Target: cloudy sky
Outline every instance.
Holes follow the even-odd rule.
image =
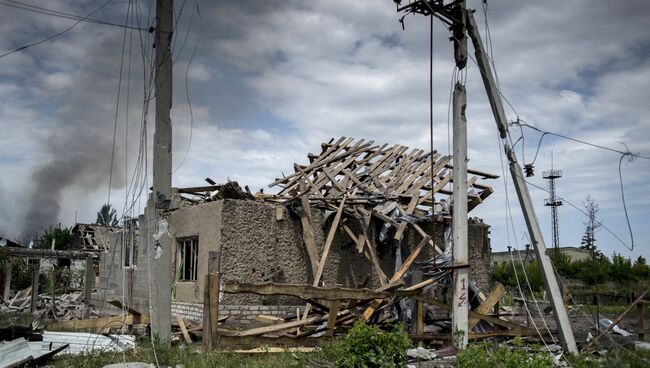
[[[176,1],[177,20],[174,48],[174,186],[202,185],[207,175],[217,181],[236,180],[256,191],[291,169],[294,162],[305,162],[307,152],[319,152],[319,143],[342,135],[426,149],[429,145],[428,100],[429,18],[407,15],[403,31],[392,0],[253,1],[197,1]],[[82,22],[59,37],[0,58],[0,233],[13,238],[54,223],[92,222],[99,207],[109,199],[119,210],[124,208],[127,182],[137,170],[137,163],[147,71],[142,69],[151,53],[151,34],[105,24]],[[494,59],[502,91],[515,109],[505,106],[509,120],[519,118],[536,127],[611,148],[650,156],[650,121],[647,116],[650,93],[650,4],[644,1],[562,1],[528,2],[491,0],[487,10]],[[600,205],[597,244],[608,256],[615,251],[631,257],[650,256],[650,194],[650,159],[623,160],[621,167],[627,206],[635,242],[634,252],[625,248],[632,245],[620,196],[619,154],[546,135],[540,146],[530,184],[547,187],[540,173],[551,168],[551,157],[564,176],[557,181],[558,194],[567,202],[559,211],[561,245],[579,245],[587,218],[567,201],[581,209],[588,194]],[[467,74],[469,166],[502,175],[498,136],[476,65],[469,61]],[[59,33],[77,21],[8,6],[11,1],[0,1],[0,55]],[[496,192],[472,213],[491,225],[492,249],[503,250],[508,245],[523,247],[527,240],[513,188],[501,179],[490,181]],[[29,4],[69,14],[86,15],[98,9],[91,18],[146,29],[151,25],[150,1],[130,1],[23,0]],[[438,20],[434,24],[434,146],[445,154],[449,150],[447,113],[453,66],[449,33]],[[520,162],[532,163],[541,135],[532,129],[510,128],[517,147]],[[551,243],[550,210],[542,204],[548,193],[530,187],[547,243]],[[467,6],[478,9],[476,16],[485,40],[483,1],[471,0]],[[506,218],[506,197],[510,198],[514,222]],[[152,135],[153,110],[148,118],[148,135]],[[112,155],[116,110],[115,151]],[[121,68],[120,104],[117,100]]]

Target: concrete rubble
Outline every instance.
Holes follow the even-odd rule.
[[[39,294],[37,300],[38,303],[34,312],[36,315],[46,313],[50,313],[54,319],[61,321],[86,318],[88,316],[96,316],[97,312],[92,307],[88,311],[88,306],[85,302],[81,301],[83,295],[79,292],[72,292],[72,293],[56,295],[53,302],[52,296],[47,294]],[[27,288],[17,292],[9,301],[0,303],[0,312],[6,313],[15,312],[29,312],[31,309],[31,300],[32,302],[31,288]]]

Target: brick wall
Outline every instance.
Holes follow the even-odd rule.
[[[219,308],[219,316],[229,316],[228,320],[225,322],[224,326],[249,328],[268,324],[257,321],[256,318],[259,314],[280,317],[296,316],[296,308],[300,308],[301,314],[304,307],[288,306],[275,306],[253,305],[221,305]],[[176,302],[172,302],[172,315],[178,315],[187,320],[190,320],[198,323],[202,323],[203,317],[203,305],[198,303]]]

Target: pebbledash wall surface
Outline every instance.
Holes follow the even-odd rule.
[[[176,249],[183,239],[198,239],[197,276],[195,281],[176,281],[175,296],[172,306],[172,313],[197,321],[202,320],[204,279],[207,272],[209,251],[221,251],[221,274],[224,281],[261,283],[265,282],[311,284],[313,280],[311,266],[303,240],[300,219],[285,206],[249,200],[226,199],[191,205],[177,203],[177,208],[168,215],[169,230]],[[149,307],[148,291],[149,267],[148,249],[144,246],[137,247],[137,264],[132,267],[124,267],[123,256],[124,252],[123,233],[117,232],[105,236],[109,251],[101,255],[99,284],[94,299],[101,305],[101,300],[124,300],[129,307],[142,313],[148,313]],[[368,287],[373,288],[379,285],[369,260],[357,252],[355,244],[345,233],[337,231],[322,277],[325,284],[356,287],[369,274],[371,278]],[[305,303],[296,298],[281,296],[262,296],[251,294],[223,294],[220,306],[220,315],[230,315],[227,324],[244,325],[254,324],[256,315],[293,315]],[[470,219],[469,234],[471,277],[482,291],[488,290],[490,263],[489,226],[476,219]],[[311,209],[316,243],[321,253],[332,216],[324,211]],[[377,254],[384,272],[390,276],[395,268],[395,248],[377,242]],[[408,231],[403,238],[401,253],[405,259],[420,240],[420,235]],[[139,219],[138,244],[146,244],[146,237],[153,224],[146,224],[147,211]],[[412,269],[417,269],[417,262],[424,262],[432,257],[431,248],[425,248]],[[443,244],[443,225],[437,224],[435,234],[436,244]],[[371,236],[378,237],[382,223],[371,224]],[[179,250],[174,249],[174,268],[180,268]],[[431,228],[431,222],[420,225],[429,233]],[[349,222],[354,231],[354,222]]]

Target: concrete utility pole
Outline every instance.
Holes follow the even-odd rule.
[[[468,297],[469,275],[468,252],[468,229],[467,206],[467,124],[465,116],[466,100],[466,94],[464,86],[457,82],[453,93],[453,209],[452,219],[453,229],[453,264],[454,268],[453,281],[452,334],[454,345],[460,349],[467,347],[469,333],[468,324],[468,314],[469,308]]]
[[[466,56],[467,50],[465,31],[469,34],[474,46],[476,59],[500,136],[503,140],[504,148],[510,164],[510,169],[531,240],[541,267],[544,284],[551,301],[561,341],[566,351],[570,353],[578,353],[572,330],[550,259],[546,253],[546,248],[528,189],[526,184],[521,166],[517,162],[515,154],[507,140],[508,134],[508,126],[504,111],[500,93],[497,88],[490,64],[481,39],[473,14],[472,10],[466,11],[464,1],[453,1],[446,4],[441,0],[420,0],[410,2],[402,7],[397,1],[397,12],[421,14],[428,16],[435,16],[448,26],[452,32],[454,44],[454,54],[459,70],[464,67],[463,60]],[[454,334],[462,331],[456,320],[459,316],[456,290],[459,286],[456,277],[460,275],[458,267],[455,271],[454,308],[452,325]],[[457,133],[456,103],[459,98],[459,92],[454,90],[454,166],[457,166],[456,138]],[[457,185],[461,179],[456,180],[456,170],[454,170],[454,202],[461,193]],[[459,203],[455,202],[453,220],[456,227],[457,212]],[[454,250],[456,253],[456,233],[454,239]],[[467,193],[462,193],[465,201]]]
[[[148,212],[155,215],[154,228],[149,239],[150,272],[151,308],[150,315],[153,332],[163,341],[169,344],[171,335],[171,269],[172,259],[171,238],[169,234],[167,222],[162,216],[164,211],[170,209],[171,197],[172,137],[172,130],[170,114],[172,103],[172,64],[171,45],[173,21],[173,0],[156,0],[155,56],[155,120],[153,171],[153,211]]]
[[[563,346],[569,353],[578,353],[577,347],[560,289],[549,257],[546,252],[546,248],[537,217],[534,211],[534,207],[524,177],[523,171],[516,158],[514,150],[510,146],[507,140],[508,123],[506,119],[500,94],[497,88],[487,56],[482,43],[474,17],[471,11],[467,11],[467,28],[475,50],[475,55],[497,126],[504,145],[505,152],[510,164],[510,170],[528,230],[532,245],[536,253],[539,262],[546,291],[549,296],[556,321],[560,339]]]

